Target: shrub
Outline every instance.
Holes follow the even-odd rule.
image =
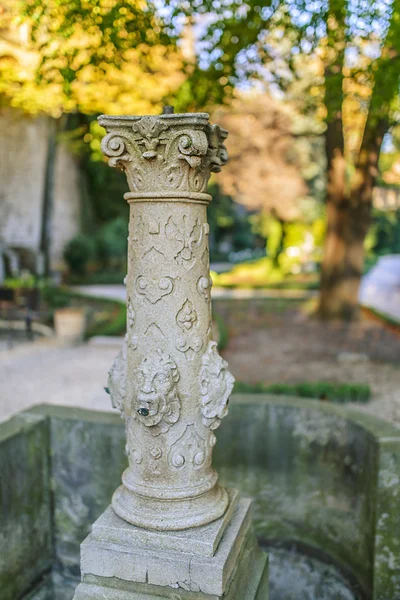
[[[94,258],[95,254],[95,243],[92,238],[84,234],[79,234],[67,244],[64,250],[64,258],[71,271],[76,273],[83,274],[85,273],[88,262]]]
[[[365,403],[369,401],[371,393],[369,385],[359,384],[348,384],[324,382],[307,382],[296,384],[279,384],[266,385],[261,382],[253,384],[237,381],[234,388],[234,392],[239,393],[265,393],[281,395],[287,395],[331,401],[337,403],[343,403],[352,402]]]
[[[96,237],[96,252],[98,260],[105,266],[112,266],[122,268],[126,262],[128,242],[127,243],[128,227],[126,220],[122,217],[118,217],[102,226]]]

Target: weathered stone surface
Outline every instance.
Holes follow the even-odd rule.
[[[48,575],[45,580],[40,583],[30,592],[26,595],[23,596],[22,600],[54,600],[53,586],[52,585],[51,575]]]
[[[53,508],[54,512],[53,523],[55,540],[54,551],[54,559],[58,569],[66,575],[72,577],[79,577],[79,546],[77,540],[82,541],[90,531],[91,525],[109,504],[112,493],[118,482],[120,471],[127,464],[124,449],[123,431],[120,420],[116,415],[106,416],[102,413],[86,411],[80,412],[81,418],[73,419],[70,408],[52,412],[51,425]]]
[[[75,600],[92,600],[99,597],[108,600],[153,600],[157,598],[167,600],[268,600],[269,596],[268,581],[268,563],[266,554],[261,554],[245,564],[238,571],[228,591],[222,597],[218,596],[182,590],[177,591],[170,588],[150,586],[153,590],[149,593],[137,591],[134,592],[112,587],[112,583],[99,579],[97,583],[81,583],[76,591]]]
[[[145,583],[133,583],[114,578],[108,578],[86,575],[84,581],[78,586],[74,600],[92,600],[102,593],[107,600],[150,600],[150,598],[161,598],[176,600],[268,600],[268,565],[267,556],[259,550],[253,537],[242,552],[240,559],[224,594],[219,595],[205,593],[200,590],[191,591],[187,584],[184,588],[175,586],[162,586]]]
[[[226,510],[229,502],[226,490],[217,485],[218,475],[212,467],[212,451],[217,439],[213,432],[227,413],[227,406],[234,380],[211,338],[212,329],[207,215],[206,208],[211,198],[207,193],[207,183],[212,171],[218,172],[228,157],[223,143],[228,132],[208,123],[208,114],[190,113],[140,117],[126,116],[100,116],[99,121],[108,131],[102,142],[102,150],[109,159],[109,166],[122,168],[126,173],[130,190],[125,196],[130,204],[127,289],[127,332],[123,349],[117,358],[110,373],[109,385],[113,406],[119,408],[125,420],[129,466],[122,476],[122,485],[113,496],[112,505],[116,513],[129,523],[148,529],[161,530],[180,530],[204,525],[220,518]]]
[[[186,552],[173,551],[166,547],[162,550],[156,550],[138,545],[124,545],[96,539],[91,535],[81,544],[81,564],[82,576],[92,575],[132,582],[158,586],[166,586],[218,596],[224,594],[244,552],[249,543],[254,550],[256,543],[251,531],[251,518],[250,501],[241,498],[214,556],[206,557]]]
[[[324,600],[365,600],[365,596],[355,583],[346,580],[344,575],[334,565],[325,563],[315,557],[288,549],[268,547],[269,567],[269,584],[270,600],[303,600],[307,599]]]
[[[334,557],[340,565],[347,567],[370,592],[375,584],[375,600],[392,599],[396,597],[398,581],[398,505],[396,501],[398,464],[400,453],[400,432],[392,426],[368,415],[343,407],[303,399],[267,396],[242,396],[232,396],[230,404],[230,416],[221,428],[215,453],[216,463],[222,474],[222,484],[232,485],[253,498],[256,533],[261,539],[287,542],[293,540]],[[75,575],[79,576],[79,545],[90,530],[90,519],[95,520],[109,505],[111,493],[125,464],[123,422],[113,414],[58,407],[38,407],[35,414],[48,414],[50,418],[61,421],[53,431],[57,459],[54,464],[56,515],[57,528],[55,538],[58,566],[62,565],[65,574],[67,563]],[[64,489],[74,488],[75,506],[86,505],[79,517],[71,508],[71,501],[64,503],[61,499]],[[115,443],[121,450],[112,455],[117,468],[108,470],[105,478],[100,475],[108,462],[107,451]],[[84,423],[85,452],[77,452],[74,446],[82,441],[75,424]],[[56,438],[62,432],[63,444],[59,447]],[[10,475],[10,482],[17,476],[15,470]],[[375,492],[379,480],[379,495]],[[367,460],[370,451],[374,456]]]
[[[30,590],[42,574],[51,568],[51,528],[48,425],[44,417],[32,416],[17,416],[0,426],[0,600],[15,600]]]
[[[361,425],[364,416],[356,414],[357,421],[349,419],[350,413],[338,407],[322,405],[318,402],[251,396],[241,396],[240,407],[231,402],[230,416],[221,431],[215,462],[222,482],[250,495],[254,501],[254,522],[258,537],[265,540],[298,541],[327,553],[340,563],[351,568],[365,590],[371,589],[373,580],[375,515],[374,498],[378,468],[377,459],[378,446],[372,431]]]
[[[373,586],[374,600],[387,600],[391,598],[400,598],[400,436],[398,437],[384,437],[379,440],[379,469],[376,493],[376,519],[374,559],[374,575]]]
[[[175,550],[192,554],[209,557],[213,556],[236,507],[238,500],[238,492],[234,490],[227,490],[230,498],[228,509],[220,519],[204,526],[176,531],[157,532],[137,527],[127,523],[115,514],[112,508],[108,508],[92,526],[92,535],[94,539],[106,542],[117,543],[132,547],[143,546],[147,548]]]

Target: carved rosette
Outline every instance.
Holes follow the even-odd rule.
[[[228,498],[226,491],[217,484],[218,477],[212,466],[212,452],[216,439],[213,432],[227,412],[227,401],[233,385],[233,378],[211,339],[211,288],[206,207],[210,199],[206,187],[211,171],[218,172],[227,159],[224,143],[227,132],[209,123],[206,114],[187,114],[144,117],[99,117],[108,132],[101,145],[110,165],[125,170],[131,192],[125,195],[131,206],[129,230],[127,293],[127,333],[123,348],[110,372],[109,385],[113,406],[120,410],[126,422],[128,466],[122,477],[123,485],[114,493],[113,506],[119,516],[138,526],[159,529],[181,529],[205,524],[220,517],[227,508]]]

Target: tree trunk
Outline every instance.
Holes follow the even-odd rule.
[[[319,315],[324,318],[354,319],[357,315],[359,287],[364,263],[364,240],[369,226],[372,201],[372,187],[369,191],[370,200],[368,203],[354,202],[351,197],[344,197],[342,201],[337,203],[333,197],[328,197],[327,206],[327,221],[328,225],[325,243],[325,253],[322,267],[319,308]]]
[[[390,128],[389,117],[391,100],[397,95],[398,81],[398,69],[393,66],[393,61],[398,58],[398,53],[393,48],[396,32],[398,0],[392,7],[392,17],[382,54],[375,66],[374,82],[365,129],[351,184],[347,185],[345,174],[344,145],[341,112],[341,105],[343,101],[342,82],[339,75],[343,72],[344,52],[333,53],[334,61],[328,65],[325,72],[327,119],[326,144],[328,167],[327,213],[327,231],[325,245],[325,253],[322,266],[319,310],[319,314],[325,318],[343,318],[352,319],[357,315],[359,290],[364,262],[364,241],[369,228],[372,209],[373,190],[378,173],[379,156],[384,136]],[[330,12],[328,22],[328,41],[331,48],[340,47],[340,25],[344,20],[338,11],[344,11],[344,0],[330,1]],[[332,17],[334,17],[334,27],[329,28]]]
[[[318,312],[322,318],[352,319],[357,317],[359,306],[359,290],[364,264],[364,242],[370,225],[373,196],[373,190],[378,172],[379,156],[383,138],[389,127],[388,119],[382,119],[373,127],[367,122],[364,136],[351,187],[347,187],[344,174],[344,157],[340,156],[336,147],[333,153],[329,147],[332,136],[328,127],[327,138],[328,172],[327,227],[324,258],[322,266],[319,307]]]

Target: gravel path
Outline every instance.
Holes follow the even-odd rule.
[[[373,399],[367,406],[355,405],[361,410],[366,410],[400,425],[400,335],[375,320],[365,319],[351,325],[339,323],[324,324],[309,318],[299,301],[260,299],[216,301],[215,309],[227,324],[230,334],[229,343],[224,354],[236,378],[246,382],[262,381],[266,383],[317,381],[370,383]],[[90,343],[72,347],[63,347],[48,339],[19,345],[12,349],[0,348],[0,421],[34,404],[51,403],[101,410],[111,410],[109,397],[104,390],[109,370],[122,342],[119,337],[102,343]]]
[[[227,324],[230,332],[229,343],[223,354],[237,379],[245,382],[254,383],[261,381],[267,384],[278,383],[298,383],[308,381],[321,381],[370,384],[372,394],[371,402],[366,405],[352,405],[361,410],[365,410],[400,425],[400,335],[376,320],[365,317],[353,324],[334,323],[322,323],[309,317],[298,303],[279,302],[275,305],[270,302],[253,300],[234,303],[236,309],[232,311],[232,302],[217,302],[216,309]]]
[[[105,345],[85,344],[73,347],[59,347],[54,341],[46,339],[27,344],[21,344],[10,350],[0,350],[0,422],[17,412],[35,404],[48,403],[67,405],[100,410],[112,410],[109,395],[103,390],[107,380],[107,374],[118,351],[120,342]]]

